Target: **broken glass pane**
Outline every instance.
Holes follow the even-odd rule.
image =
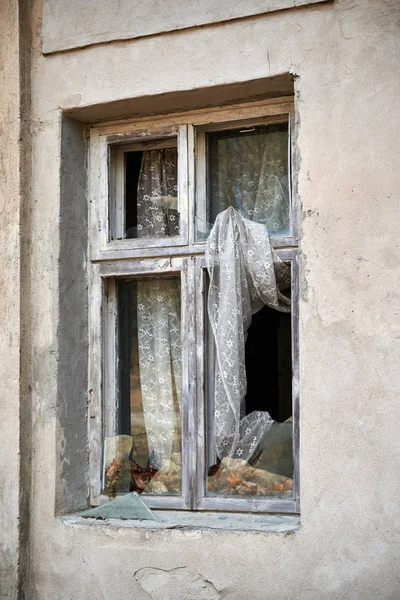
[[[265,305],[254,314],[245,335],[244,360],[240,386],[235,384],[236,371],[232,376],[232,387],[229,394],[225,394],[225,386],[221,387],[222,374],[217,368],[217,357],[214,339],[209,320],[207,336],[209,341],[208,346],[207,459],[207,487],[209,495],[262,496],[293,497],[292,400],[291,315]],[[230,337],[220,350],[222,358],[228,362],[233,361],[235,356],[232,350],[233,343]],[[232,418],[233,394],[232,389],[240,392],[240,404],[237,408],[238,421]],[[290,298],[290,290],[285,279],[282,289],[286,297]],[[286,280],[290,283],[290,269]]]

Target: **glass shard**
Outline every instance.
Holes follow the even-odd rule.
[[[134,492],[120,496],[112,500],[108,503],[82,512],[80,516],[84,518],[102,519],[123,519],[156,520],[156,518],[152,512],[141,499],[136,492]]]

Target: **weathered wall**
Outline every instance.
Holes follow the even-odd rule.
[[[19,390],[20,361],[19,357],[20,335],[20,308],[19,299],[20,265],[19,229],[21,192],[20,169],[20,80],[19,13],[17,4],[5,0],[1,2],[0,35],[0,211],[1,217],[0,238],[1,258],[0,281],[0,436],[1,442],[0,463],[0,597],[6,599],[16,599],[18,582],[19,540],[20,463],[19,446],[20,429]]]
[[[107,0],[84,1],[78,0],[70,0],[67,4],[62,0],[44,0],[43,21],[43,49],[45,53],[80,47],[103,42],[134,38],[209,24],[301,6],[328,0],[249,0],[233,3],[229,0],[203,0],[199,2],[191,0],[148,0],[144,3],[140,0],[119,0],[117,5]]]
[[[33,481],[30,537],[31,542],[32,596],[34,600],[99,598],[120,599],[167,598],[157,591],[156,576],[170,585],[180,582],[183,598],[218,598],[216,590],[231,600],[263,600],[267,598],[395,600],[399,597],[400,572],[398,562],[400,546],[398,401],[400,386],[398,374],[400,254],[397,238],[400,213],[398,154],[399,94],[399,6],[396,0],[340,1],[274,13],[246,20],[44,56],[40,53],[40,2],[35,7],[33,29],[36,34],[32,74],[33,163],[32,184],[32,325]],[[60,399],[68,403],[68,394],[60,394],[60,317],[65,309],[60,302],[60,219],[69,215],[60,203],[63,188],[61,172],[61,110],[279,75],[290,71],[298,75],[296,101],[300,130],[298,143],[300,155],[299,190],[303,213],[301,251],[301,479],[302,523],[300,531],[286,537],[262,533],[239,533],[192,530],[149,531],[105,526],[69,525],[53,515],[60,490]],[[7,274],[7,298],[12,299],[13,254]],[[14,361],[1,381],[15,387]],[[7,435],[18,426],[8,414]],[[196,573],[211,582],[202,589]],[[78,176],[77,199],[82,199],[82,187]]]

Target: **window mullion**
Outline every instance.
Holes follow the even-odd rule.
[[[198,509],[202,507],[203,499],[205,495],[205,464],[206,450],[205,445],[207,441],[205,416],[206,396],[205,392],[206,378],[205,364],[206,365],[204,304],[205,300],[205,281],[203,265],[204,265],[204,256],[195,258],[195,281],[196,327],[196,368],[197,372],[196,411],[196,421],[197,425],[196,434],[196,489],[195,508]]]
[[[178,144],[178,212],[180,216],[180,228],[179,237],[182,241],[183,244],[188,244],[189,217],[188,194],[188,129],[187,125],[182,125],[179,127]]]
[[[188,186],[188,241],[190,246],[194,243],[195,233],[195,206],[196,198],[195,179],[196,167],[195,144],[195,131],[193,125],[189,124],[187,126],[187,164]]]
[[[110,165],[109,169],[110,173],[110,213],[109,217],[110,239],[118,240],[124,238],[125,226],[125,204],[126,200],[125,187],[125,153],[122,147],[114,147],[110,146],[110,156],[109,154]]]
[[[182,279],[182,388],[182,466],[183,473],[182,482],[182,491],[186,508],[195,508],[195,501],[196,453],[196,348],[195,325],[195,259],[191,257],[184,260]]]

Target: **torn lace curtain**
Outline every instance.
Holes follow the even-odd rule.
[[[239,458],[249,462],[274,422],[267,411],[258,411],[245,415],[245,399],[247,386],[245,360],[245,345],[247,332],[254,314],[265,305],[282,312],[290,312],[290,299],[280,291],[290,287],[290,267],[281,260],[271,245],[267,226],[247,219],[230,206],[217,216],[206,245],[206,263],[210,279],[208,302],[208,313],[214,337],[216,354],[214,382],[215,448],[218,458]],[[269,381],[265,381],[267,394]]]

